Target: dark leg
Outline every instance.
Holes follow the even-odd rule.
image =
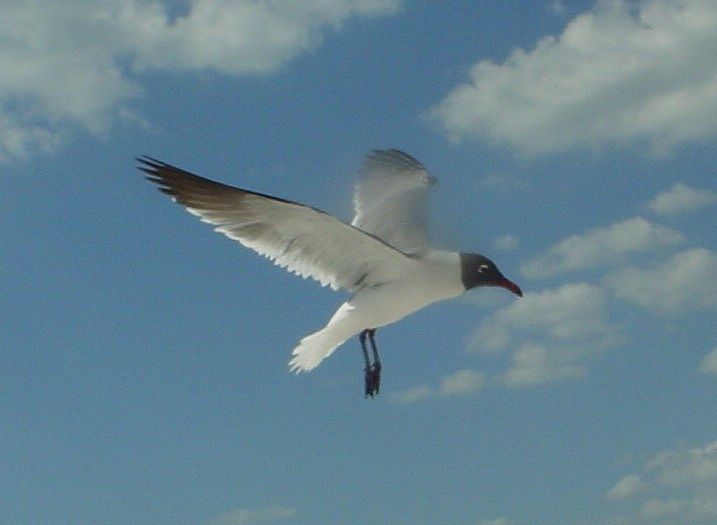
[[[366,346],[366,338],[369,330],[363,330],[359,336],[363,354],[365,365],[367,371],[370,367],[370,362],[368,352]]]
[[[365,397],[372,397],[378,394],[380,386],[380,377],[381,365],[374,337],[375,333],[375,329],[366,329],[361,332],[359,336],[365,364],[364,374],[365,382]],[[371,364],[366,346],[366,341],[367,335],[371,344],[373,356],[373,364]]]
[[[379,392],[380,386],[381,364],[379,356],[377,347],[375,341],[375,335],[376,329],[372,329],[368,331],[368,337],[371,344],[373,356],[373,363],[371,369],[373,389],[376,396]]]

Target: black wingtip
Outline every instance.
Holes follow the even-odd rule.
[[[137,169],[145,174],[145,179],[157,186],[160,191],[171,196],[176,199],[181,194],[186,196],[188,200],[182,203],[188,206],[190,197],[198,192],[237,191],[248,193],[247,191],[204,178],[168,163],[147,155],[143,155],[134,158],[138,163]]]
[[[139,164],[138,169],[147,173],[156,173],[160,169],[169,165],[155,158],[151,157],[147,155],[142,155],[144,156],[135,157],[135,159]]]
[[[162,175],[162,171],[172,166],[156,158],[146,155],[135,157],[135,159],[139,164],[137,168],[146,175],[145,179],[159,187],[158,189],[163,192],[172,195],[168,189],[166,181]]]

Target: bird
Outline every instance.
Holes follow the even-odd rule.
[[[358,335],[364,362],[363,376],[364,396],[371,399],[380,392],[382,365],[376,342],[376,329],[392,324],[432,303],[453,298],[475,288],[501,287],[520,297],[524,294],[519,286],[504,276],[492,260],[482,254],[447,251],[431,247],[427,233],[427,201],[430,189],[436,181],[417,159],[398,149],[372,150],[361,164],[353,194],[354,218],[347,223],[321,210],[304,204],[210,180],[149,156],[137,157],[140,171],[162,192],[223,234],[273,261],[277,265],[303,278],[311,278],[334,290],[344,289],[351,295],[339,307],[323,328],[304,337],[294,349],[288,364],[290,371],[298,373],[313,370],[347,340]]]

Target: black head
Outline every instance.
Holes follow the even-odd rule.
[[[463,284],[466,290],[481,286],[497,286],[502,287],[521,297],[522,297],[522,292],[518,285],[507,279],[490,259],[479,254],[469,253],[460,253],[461,267],[461,275]]]

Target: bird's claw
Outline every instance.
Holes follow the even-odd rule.
[[[365,368],[365,397],[373,397],[379,393],[380,387],[380,380],[381,366],[380,362],[377,362]]]

